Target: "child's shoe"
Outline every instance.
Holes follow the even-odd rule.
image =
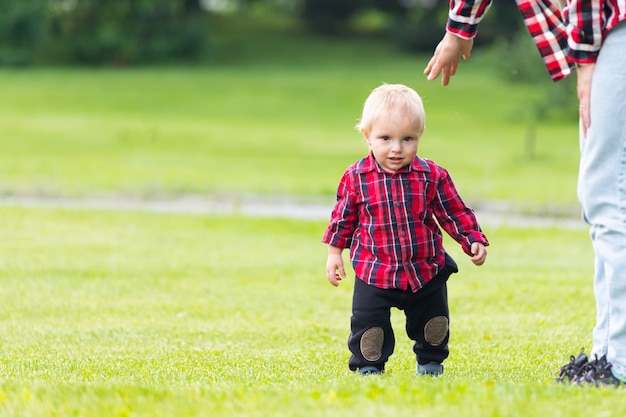
[[[363,375],[379,375],[383,373],[383,371],[373,366],[366,366],[361,368],[360,369],[359,367],[358,372]]]
[[[423,365],[417,363],[416,374],[422,376],[439,376],[443,374],[444,368],[442,364],[435,362],[431,362]]]

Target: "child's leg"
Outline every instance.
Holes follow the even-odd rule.
[[[421,296],[419,291],[414,294],[413,300],[406,305],[405,309],[407,334],[415,343],[413,348],[419,364],[423,365],[433,362],[440,364],[449,356],[448,342],[449,336],[449,315],[447,289],[445,282],[440,288]]]
[[[392,307],[395,290],[383,290],[367,284],[356,277],[353,298],[351,324],[351,333],[348,340],[348,346],[352,353],[349,363],[349,368],[354,371],[367,366],[373,366],[382,371],[389,357],[393,352],[395,344],[395,339],[390,319],[390,308]]]

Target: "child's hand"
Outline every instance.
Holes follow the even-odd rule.
[[[471,250],[472,254],[471,258],[470,258],[473,263],[478,266],[482,265],[486,261],[487,252],[485,247],[482,243],[478,242],[474,242],[471,246]]]
[[[327,259],[326,270],[326,274],[327,278],[331,285],[336,287],[339,285],[339,281],[345,278],[346,275],[341,254],[329,254]]]

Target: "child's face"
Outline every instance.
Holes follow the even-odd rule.
[[[394,173],[410,164],[416,156],[417,152],[420,132],[419,131],[418,123],[414,120],[401,114],[395,113],[379,118],[373,123],[369,132],[362,131],[363,134],[375,159],[382,168],[389,172]]]

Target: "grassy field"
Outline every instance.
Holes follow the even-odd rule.
[[[552,382],[558,368],[582,347],[589,349],[594,316],[591,251],[586,230],[486,227],[492,245],[486,266],[475,268],[453,243],[446,243],[462,270],[450,283],[452,340],[444,378],[416,378],[410,342],[404,337],[402,313],[393,312],[398,343],[384,376],[365,378],[350,373],[346,367],[352,278],[333,289],[324,279],[325,247],[320,243],[324,222],[232,216],[184,215],[127,211],[30,208],[0,204],[0,416],[380,416],[421,416],[443,414],[466,416],[550,416],[618,415],[626,411],[619,391],[560,386]],[[268,32],[251,44],[247,25],[214,38],[232,52],[210,67],[142,69],[0,69],[0,197],[135,197],[146,198],[253,194],[333,199],[339,177],[346,166],[366,153],[366,146],[353,128],[367,93],[382,82],[410,84],[425,98],[428,127],[419,152],[447,167],[469,203],[505,200],[518,210],[542,211],[547,206],[575,206],[575,183],[578,153],[576,124],[553,121],[534,125],[538,137],[533,160],[525,152],[529,103],[542,96],[542,86],[507,85],[478,53],[463,65],[450,88],[427,82],[421,73],[428,57],[405,55],[372,41],[302,39],[302,33]]]
[[[463,63],[451,86],[442,89],[438,81],[428,83],[422,73],[428,56],[408,56],[372,41],[333,41],[304,38],[297,34],[282,37],[281,47],[277,49],[278,35],[268,37],[254,56],[244,38],[220,38],[216,40],[232,47],[234,57],[209,67],[142,69],[0,69],[0,192],[4,194],[86,195],[105,192],[124,193],[147,197],[164,194],[248,193],[332,196],[343,169],[368,151],[363,140],[353,128],[368,92],[382,82],[410,84],[424,97],[427,114],[427,129],[419,153],[449,168],[463,195],[472,201],[505,200],[534,205],[576,204],[575,187],[578,153],[576,122],[545,122],[536,125],[535,159],[526,157],[526,141],[531,103],[544,95],[545,84],[535,86],[506,84],[479,50],[471,61]],[[257,60],[244,59],[252,54]]]
[[[346,367],[352,278],[335,289],[324,278],[325,249],[318,241],[325,225],[319,222],[159,214],[8,208],[0,209],[3,230],[0,245],[0,304],[2,353],[0,357],[0,416],[280,416],[373,415],[424,416],[444,413],[465,416],[548,416],[617,415],[626,411],[620,390],[560,386],[552,382],[558,368],[582,347],[588,348],[593,316],[589,243],[585,231],[549,229],[487,229],[492,245],[486,266],[475,268],[454,244],[447,244],[462,269],[450,282],[452,337],[444,378],[416,378],[411,344],[404,334],[402,313],[392,312],[398,343],[384,377],[361,377],[350,372]]]

